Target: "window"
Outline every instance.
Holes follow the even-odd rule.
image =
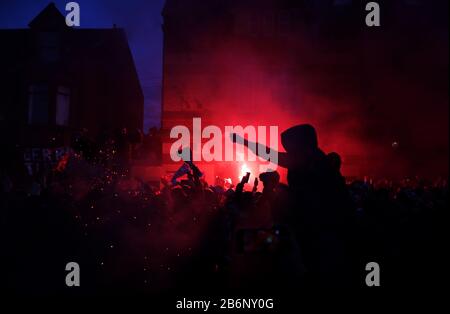
[[[59,38],[57,33],[51,32],[42,32],[38,34],[38,42],[39,56],[42,61],[49,63],[53,62],[58,61],[59,57]]]
[[[56,124],[62,126],[68,126],[69,117],[70,105],[70,89],[66,87],[60,86],[59,86],[57,91],[56,104]]]
[[[28,123],[35,125],[42,125],[48,123],[49,107],[49,93],[48,86],[43,84],[34,85],[30,86],[29,90],[28,105]]]

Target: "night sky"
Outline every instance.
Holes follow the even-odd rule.
[[[145,98],[145,132],[149,126],[159,126],[162,68],[162,31],[161,27],[162,21],[161,13],[165,0],[153,0],[149,1],[135,0],[77,0],[80,6],[81,28],[111,28],[115,23],[117,27],[125,28],[131,48]],[[43,9],[49,4],[50,0],[1,0],[0,5],[0,28],[27,28],[30,21]],[[65,6],[69,1],[57,0],[53,1],[61,12],[65,15]]]

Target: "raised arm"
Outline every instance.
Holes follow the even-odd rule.
[[[271,161],[267,152],[271,150],[273,154],[278,154],[278,166],[285,168],[289,168],[291,164],[288,154],[284,152],[278,152],[264,145],[257,143],[248,141],[247,139],[243,138],[237,134],[233,133],[231,136],[232,142],[242,144],[247,147],[256,155],[263,158],[267,161]]]

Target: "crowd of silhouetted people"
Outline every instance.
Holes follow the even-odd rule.
[[[64,292],[64,264],[73,261],[79,262],[83,273],[82,293],[93,294],[113,291],[136,292],[159,292],[174,289],[202,289],[222,291],[229,289],[247,289],[273,291],[293,287],[365,287],[366,263],[378,262],[383,272],[383,284],[393,287],[430,282],[438,278],[442,261],[440,257],[444,226],[443,217],[448,205],[448,183],[445,178],[431,182],[417,178],[405,179],[399,182],[366,178],[347,182],[340,172],[340,156],[336,153],[325,154],[318,146],[315,130],[310,125],[300,125],[282,133],[282,143],[287,153],[280,153],[280,166],[288,168],[288,183],[281,183],[278,172],[245,175],[237,184],[218,176],[214,182],[206,182],[201,171],[191,162],[184,162],[184,176],[162,178],[160,188],[131,176],[128,167],[128,154],[133,154],[133,144],[145,145],[142,133],[129,134],[123,129],[112,138],[106,136],[93,144],[81,134],[74,137],[73,152],[53,169],[52,178],[43,185],[18,188],[6,171],[2,172],[1,207],[3,252],[2,262],[8,271],[4,280],[16,292],[47,293]],[[25,280],[42,282],[38,288],[22,285]],[[34,264],[32,268],[27,267],[31,260]]]

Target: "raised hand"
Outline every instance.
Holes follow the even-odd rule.
[[[254,183],[253,187],[252,192],[255,193],[257,192],[257,188],[258,188],[259,181],[257,177],[255,177]]]
[[[243,184],[247,184],[249,181],[250,176],[250,172],[247,172],[245,176],[242,177],[241,182]]]

